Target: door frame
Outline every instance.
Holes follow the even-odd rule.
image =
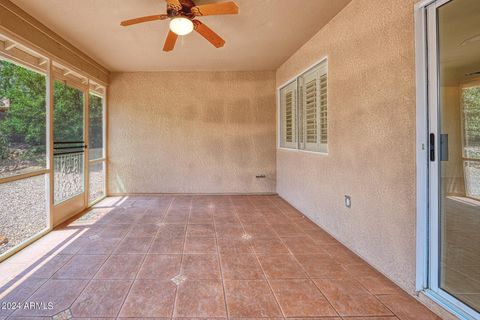
[[[102,140],[103,144],[102,157],[93,160],[87,159],[88,163],[88,166],[93,165],[100,163],[102,164],[104,177],[103,186],[104,195],[92,201],[89,200],[91,191],[90,188],[90,184],[88,186],[88,192],[86,196],[86,202],[88,207],[92,206],[99,202],[107,197],[108,192],[107,191],[108,182],[107,169],[107,152],[108,150],[107,145],[108,141],[107,136],[107,117],[106,90],[102,93],[94,89],[89,85],[88,98],[87,112],[88,120],[88,130],[90,130],[90,95],[96,96],[102,99]],[[90,171],[88,171],[87,174],[87,182],[90,183],[89,178],[90,178]],[[91,148],[90,144],[88,150],[90,150]],[[86,169],[90,170],[90,167]]]
[[[438,284],[439,266],[438,260],[439,252],[438,190],[439,186],[438,177],[438,146],[435,150],[435,161],[430,161],[429,154],[429,133],[435,133],[435,145],[439,146],[438,123],[429,119],[438,119],[438,77],[437,50],[428,50],[437,47],[437,20],[436,9],[441,6],[453,0],[423,0],[416,4],[414,9],[415,25],[415,52],[416,74],[416,205],[417,212],[416,221],[416,290],[421,291],[428,297],[445,309],[461,319],[480,319],[480,314],[476,311],[440,288]]]
[[[52,120],[51,118],[52,128],[51,132],[52,136],[52,142],[50,146],[52,154],[51,170],[52,200],[52,224],[55,226],[67,220],[77,214],[85,210],[88,206],[88,189],[89,183],[88,178],[88,137],[89,97],[89,89],[88,82],[85,84],[78,83],[70,79],[63,74],[52,70],[51,73],[52,88],[51,92],[52,96]],[[87,147],[84,149],[83,172],[83,192],[57,204],[54,203],[54,176],[55,172],[53,151],[54,143],[54,89],[53,85],[56,81],[60,81],[70,87],[81,91],[83,95],[83,139],[84,143]]]

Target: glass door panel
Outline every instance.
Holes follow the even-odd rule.
[[[438,230],[432,225],[434,232],[438,231],[438,288],[475,310],[480,310],[480,160],[480,43],[480,0],[454,0],[436,7],[438,74],[438,112],[433,112],[430,120],[438,124],[436,135],[437,152],[435,160],[438,164],[438,212],[431,212],[438,215]]]
[[[56,80],[54,82],[54,201],[55,205],[62,203],[77,196],[84,194],[85,190],[85,181],[84,177],[85,161],[84,120],[84,91],[70,86],[67,83]]]

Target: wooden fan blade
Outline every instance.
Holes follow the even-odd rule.
[[[195,31],[196,31],[213,45],[217,48],[223,47],[225,43],[225,40],[224,40],[217,34],[203,23],[197,20],[193,20],[194,26]]]
[[[121,22],[121,26],[128,26],[141,23],[159,20],[164,20],[168,18],[169,17],[165,14],[162,14],[158,15],[154,15],[141,17],[133,19],[127,20]]]
[[[233,14],[238,14],[239,9],[236,3],[232,1],[228,2],[214,3],[196,6],[191,8],[191,12],[196,16],[222,15]]]
[[[170,52],[168,51],[172,51],[175,45],[178,35],[175,33],[171,31],[170,30],[165,41],[164,48],[163,46],[163,51]]]

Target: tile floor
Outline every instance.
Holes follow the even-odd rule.
[[[303,318],[374,320],[414,319],[419,320],[438,319],[435,315],[388,280],[277,196],[165,196],[114,197],[106,199],[76,220],[55,230],[0,265],[0,319],[29,319],[47,317],[55,319],[86,318]]]

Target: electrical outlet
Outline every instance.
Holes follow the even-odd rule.
[[[351,197],[349,195],[345,195],[345,200],[344,198],[345,204],[345,205],[347,208],[351,208]]]
[[[256,178],[259,179],[261,178],[262,179],[266,178],[266,175],[262,174],[258,175],[256,175]]]

